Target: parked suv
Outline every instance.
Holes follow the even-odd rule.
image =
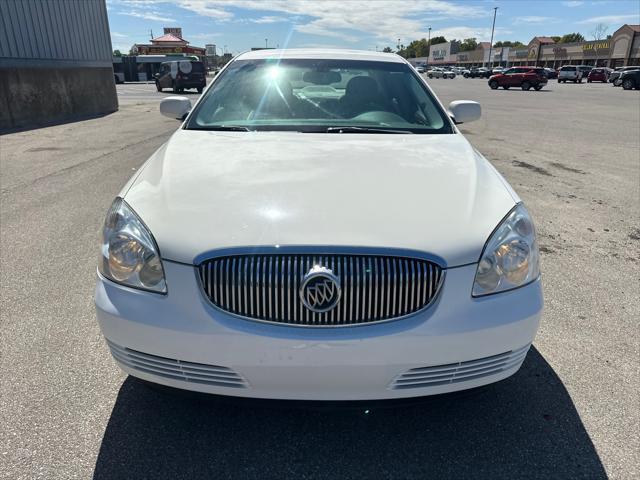
[[[589,83],[597,81],[605,83],[608,81],[608,77],[607,72],[605,68],[593,68],[589,73],[587,77],[587,82]]]
[[[633,89],[640,90],[640,65],[634,70],[628,70],[621,73],[619,79],[620,83],[625,90],[629,90]]]
[[[500,87],[507,89],[514,87],[519,87],[523,90],[529,90],[533,88],[540,91],[547,83],[547,76],[544,68],[530,67],[513,67],[501,73],[491,76],[488,82],[489,87],[494,90]]]
[[[614,84],[614,86],[618,86],[621,84],[618,80],[621,74],[626,71],[633,70],[640,68],[640,66],[627,66],[625,67],[620,67],[615,69],[615,71],[611,72],[609,76],[609,82]]]
[[[155,75],[156,81],[155,80],[156,87],[159,92],[166,88],[171,88],[175,94],[181,92],[185,89],[195,88],[201,94],[206,84],[205,69],[203,63],[199,61],[187,60],[178,60],[176,61],[165,62],[161,64],[160,72]]]
[[[558,83],[566,83],[567,81],[571,81],[575,83],[582,83],[583,73],[577,66],[573,65],[567,65],[560,68],[558,75]]]

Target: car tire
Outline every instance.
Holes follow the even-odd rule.
[[[159,82],[157,80],[155,83],[156,88],[158,92],[162,92],[162,87],[161,87]]]
[[[582,83],[582,78],[578,80],[578,83]]]
[[[489,85],[492,90],[494,90],[498,89],[499,85],[497,81],[493,80],[489,82]]]
[[[535,87],[534,85],[534,90],[539,91],[544,87],[541,85],[536,85]]]
[[[632,79],[628,78],[629,79],[625,79],[622,83],[622,88],[625,90],[630,90],[634,88],[634,83]]]
[[[526,81],[524,82],[523,82],[521,86],[522,90],[526,91],[530,90],[531,86],[532,85],[528,82]]]
[[[592,83],[592,81],[591,80],[587,80],[587,83]]]
[[[431,79],[433,78],[432,74],[428,74],[428,78]]]
[[[173,81],[172,84],[172,89],[173,93],[179,93],[179,89],[175,81]]]
[[[197,91],[200,95],[203,91],[203,87],[198,87],[197,90]]]

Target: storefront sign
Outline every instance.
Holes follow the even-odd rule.
[[[587,43],[582,45],[582,50],[585,52],[597,50],[602,50],[611,48],[610,47],[610,45],[608,41],[602,41],[604,42]]]

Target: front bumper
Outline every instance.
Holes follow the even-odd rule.
[[[473,299],[470,294],[476,267],[472,265],[448,269],[442,290],[432,306],[410,317],[386,323],[338,328],[303,328],[259,323],[234,317],[213,307],[200,291],[195,267],[164,261],[169,294],[161,295],[127,288],[100,277],[96,285],[95,300],[98,322],[120,367],[133,376],[169,386],[208,393],[261,398],[313,400],[367,400],[411,397],[449,392],[480,386],[506,378],[518,370],[538,328],[543,304],[540,280],[514,291]]]

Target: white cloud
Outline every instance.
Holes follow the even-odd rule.
[[[444,0],[379,0],[375,2],[368,0],[326,0],[320,1],[298,0],[241,0],[233,3],[223,0],[173,0],[176,5],[191,11],[220,20],[231,20],[234,16],[228,8],[233,5],[235,9],[274,13],[296,23],[296,31],[319,36],[339,38],[345,41],[356,41],[363,36],[374,37],[382,41],[395,43],[398,37],[408,40],[427,36],[427,25],[449,18],[463,19],[489,16],[491,10],[482,6],[466,4],[460,5]]]
[[[443,36],[448,40],[454,40],[452,39],[463,40],[466,38],[476,38],[478,42],[483,41],[489,41],[491,36],[491,28],[478,28],[463,26],[453,26],[435,30],[432,30],[431,37],[438,36]],[[504,28],[496,27],[494,33],[494,41],[497,41],[501,37],[508,35],[513,34],[513,31]]]
[[[161,12],[150,11],[146,10],[132,10],[130,11],[120,11],[116,12],[117,14],[130,16],[139,18],[143,18],[147,20],[155,21],[165,23],[173,23],[177,21],[172,18],[164,16]]]
[[[565,6],[570,7],[576,7],[580,6],[584,4],[584,1],[576,0],[572,0],[568,1],[564,1],[561,3]]]
[[[112,31],[110,33],[112,38],[127,38],[127,35],[118,32]]]
[[[574,23],[579,24],[595,24],[599,23],[612,24],[619,24],[630,23],[630,22],[635,24],[640,23],[640,15],[636,14],[630,14],[626,15],[610,15],[593,17],[582,20]]]
[[[273,23],[286,22],[290,20],[285,17],[279,16],[264,16],[259,18],[250,20],[251,22],[259,24],[268,24]]]
[[[556,17],[540,16],[522,16],[513,18],[513,25],[524,24],[537,24],[554,23],[560,20]]]

